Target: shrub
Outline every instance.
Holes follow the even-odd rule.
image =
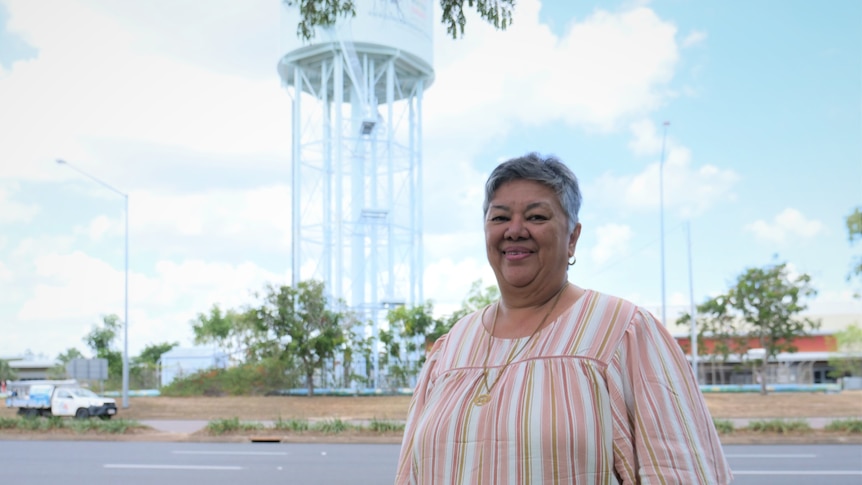
[[[95,420],[89,419],[85,420],[71,419],[54,416],[44,418],[0,418],[0,429],[12,429],[42,432],[56,430],[69,430],[79,433],[94,432],[110,434],[123,434],[132,429],[142,427],[139,423],[133,420],[118,419],[114,420]]]
[[[287,430],[295,432],[299,432],[308,431],[310,428],[309,421],[302,419],[296,419],[284,420],[279,417],[273,424],[274,429],[281,430]]]
[[[856,433],[862,433],[862,419],[854,418],[850,418],[846,419],[835,420],[826,425],[824,429],[828,431]]]
[[[380,433],[390,432],[394,432],[403,431],[405,427],[404,423],[393,422],[389,421],[379,421],[374,419],[370,422],[369,429],[372,431]]]
[[[316,423],[312,426],[312,430],[322,432],[328,434],[336,434],[341,433],[353,428],[350,424],[338,419],[331,420],[327,420]]]
[[[723,434],[728,434],[734,432],[735,430],[734,424],[729,420],[713,419],[713,423],[718,433]]]
[[[236,417],[233,418],[219,419],[208,422],[206,428],[210,432],[214,434],[219,435],[231,432],[244,431],[251,431],[263,429],[263,425],[259,423],[249,422],[242,422]]]
[[[240,365],[226,369],[206,369],[175,380],[160,389],[160,393],[165,396],[181,397],[211,395],[262,395],[274,389],[282,389],[296,387],[300,384],[299,374],[294,370],[286,368],[284,363],[274,358],[258,362]]]
[[[781,434],[785,434],[791,432],[804,432],[811,431],[810,425],[804,420],[792,420],[774,419],[772,420],[765,420],[751,421],[748,426],[748,429],[755,432],[772,432]]]
[[[16,429],[18,426],[19,418],[8,418],[0,417],[0,429]]]

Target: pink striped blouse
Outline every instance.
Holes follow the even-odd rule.
[[[396,478],[396,484],[687,484],[726,484],[733,479],[716,432],[685,356],[668,331],[650,313],[625,300],[588,290],[575,304],[537,334],[504,371],[491,393],[491,401],[480,407],[472,401],[482,390],[482,372],[489,336],[481,323],[481,311],[468,315],[435,343],[425,364],[410,407]],[[488,383],[495,381],[509,354],[527,343],[527,337],[518,339],[491,338]]]

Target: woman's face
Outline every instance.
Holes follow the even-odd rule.
[[[547,285],[557,287],[567,270],[567,261],[574,253],[580,230],[579,223],[571,233],[567,232],[568,223],[566,215],[556,195],[552,189],[538,182],[527,180],[516,180],[502,184],[493,195],[485,219],[485,232],[487,257],[495,273],[501,290],[507,285],[518,288]]]

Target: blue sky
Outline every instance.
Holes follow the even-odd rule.
[[[845,276],[855,249],[847,241],[844,218],[862,199],[862,4],[853,1],[605,2],[518,1],[513,28],[499,33],[470,17],[465,38],[453,42],[435,22],[434,56],[435,80],[424,96],[425,185],[448,190],[425,191],[425,295],[442,314],[457,307],[474,279],[494,283],[484,257],[481,218],[481,184],[496,162],[531,151],[557,155],[574,169],[585,193],[577,264],[569,273],[573,283],[633,299],[658,313],[660,305],[658,170],[663,121],[669,121],[665,162],[666,280],[669,318],[689,306],[686,223],[690,224],[695,301],[723,292],[748,267],[787,261],[795,273],[809,273],[820,295],[810,305],[817,314],[861,314],[862,308]],[[58,157],[130,194],[130,352],[167,340],[191,345],[191,319],[214,303],[232,308],[252,301],[251,292],[289,277],[289,221],[282,216],[290,200],[290,100],[276,73],[282,27],[279,1],[142,2],[0,0],[0,326],[0,357],[31,352],[51,357],[71,347],[86,350],[82,338],[103,314],[123,312],[123,199],[54,162]]]

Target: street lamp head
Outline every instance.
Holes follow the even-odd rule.
[[[56,163],[61,164],[66,164],[66,161],[61,159],[56,159]]]

